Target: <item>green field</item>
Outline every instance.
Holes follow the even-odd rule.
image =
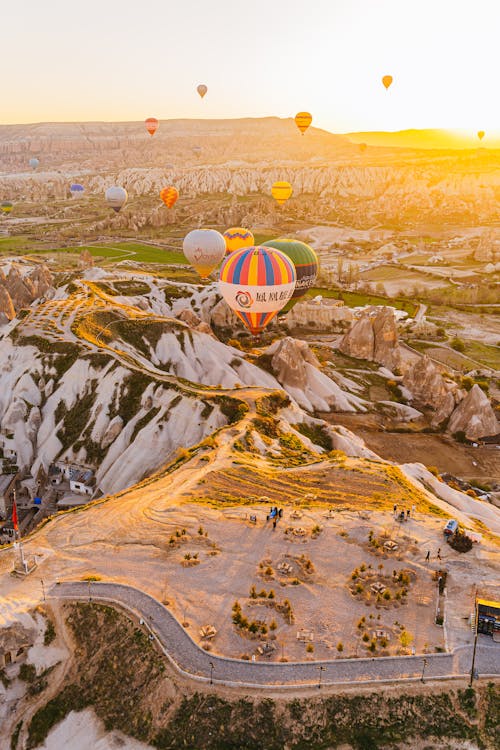
[[[305,294],[306,298],[312,298],[318,295],[336,299],[342,299],[347,306],[354,307],[369,305],[387,305],[407,312],[410,316],[414,316],[418,306],[410,301],[398,298],[391,299],[386,297],[355,292],[350,292],[317,287],[313,287]]]
[[[171,250],[144,244],[123,242],[110,245],[101,245],[97,246],[91,245],[76,246],[54,249],[53,252],[79,254],[84,250],[88,250],[93,257],[101,257],[113,260],[124,260],[128,259],[142,263],[157,263],[161,264],[188,265],[187,261],[182,252],[178,252]],[[49,255],[51,251],[43,250],[43,252]]]

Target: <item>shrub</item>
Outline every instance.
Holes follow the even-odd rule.
[[[368,642],[370,639],[369,635],[365,632],[362,637],[362,639],[364,642]]]
[[[455,337],[451,342],[451,346],[454,350],[459,352],[462,353],[465,351],[465,344],[463,340],[458,337]]]
[[[271,631],[275,631],[277,628],[277,624],[275,620],[273,619],[270,624],[269,627]]]
[[[259,630],[259,625],[254,621],[252,621],[248,626],[248,630],[252,633],[256,634]]]
[[[363,592],[364,590],[364,586],[363,588],[362,584],[358,583],[355,588],[355,592],[359,594]]]
[[[313,653],[314,651],[314,646],[312,643],[308,643],[306,647],[306,652],[309,653]]]
[[[473,544],[472,540],[463,532],[456,532],[449,541],[450,546],[455,550],[460,553],[464,553],[468,552],[472,548]]]
[[[372,639],[368,648],[372,653],[376,651],[377,646],[377,642],[375,638],[373,639]]]
[[[343,652],[344,648],[342,642],[339,642],[337,645],[337,651],[340,652],[338,653]]]
[[[52,620],[48,619],[46,628],[44,636],[44,645],[46,646],[50,645],[55,638],[56,634],[55,628]]]
[[[389,590],[388,589],[384,592],[383,597],[384,599],[388,601],[391,599],[391,594]]]
[[[259,592],[258,597],[261,598],[267,598],[267,591],[263,589]]]
[[[275,594],[274,590],[271,589],[268,594],[268,598],[270,599],[274,599],[275,598]]]
[[[257,598],[257,594],[255,586],[253,585],[250,590],[249,595],[250,598],[255,599]]]

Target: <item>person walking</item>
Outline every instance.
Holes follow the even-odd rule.
[[[273,530],[277,529],[276,528],[276,526],[277,522],[275,517],[273,520]]]
[[[407,520],[409,520],[410,516],[410,509],[408,509],[407,508],[406,513]]]
[[[395,518],[397,514],[397,504],[394,504],[393,508],[393,512]]]
[[[441,560],[441,548],[438,548],[437,553],[437,559],[440,560]]]
[[[425,558],[425,561],[428,562],[430,561],[430,550],[428,550]]]

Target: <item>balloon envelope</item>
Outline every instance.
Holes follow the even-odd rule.
[[[75,197],[75,196],[83,194],[84,190],[84,189],[83,185],[76,183],[74,183],[70,185],[70,190],[71,194]]]
[[[37,169],[37,166],[38,168],[40,162],[39,161],[37,158],[32,158],[29,160],[29,164],[33,169]]]
[[[206,278],[218,265],[224,257],[226,252],[226,246],[224,238],[218,231],[211,229],[197,229],[188,233],[184,239],[183,244],[183,251],[186,258],[202,278]]]
[[[478,130],[477,135],[480,141],[484,138],[485,134],[485,131],[479,131]]]
[[[312,115],[308,112],[298,112],[295,117],[295,123],[301,132],[303,135],[307,129],[310,125],[312,121]]]
[[[203,84],[201,84],[197,86],[197,91],[201,98],[203,98],[206,94],[208,90],[207,86]]]
[[[4,214],[8,214],[12,211],[13,207],[13,203],[9,201],[3,201],[0,205],[0,209]]]
[[[119,212],[124,205],[126,204],[128,197],[127,191],[123,188],[118,186],[112,186],[106,190],[105,195],[105,199],[108,204],[115,212]]]
[[[160,197],[166,206],[170,209],[175,204],[179,196],[178,190],[174,186],[170,186],[165,188],[160,191]]]
[[[229,253],[241,248],[246,247],[254,246],[254,235],[248,230],[241,227],[234,227],[227,230],[223,234],[225,241],[227,253]]]
[[[293,189],[290,183],[285,181],[281,182],[278,181],[273,184],[271,191],[272,197],[276,200],[279,205],[283,205],[291,196],[293,192]]]
[[[284,238],[266,242],[265,247],[277,249],[285,255],[293,262],[296,273],[296,285],[292,297],[283,308],[282,312],[286,312],[291,309],[300,297],[302,297],[315,284],[319,268],[318,258],[314,250],[307,244],[298,240]]]
[[[382,77],[382,82],[386,90],[390,87],[393,81],[393,77],[390,75],[386,75]]]
[[[159,121],[155,118],[154,117],[150,117],[145,120],[145,125],[148,132],[151,136],[153,136],[157,130],[159,125]]]
[[[219,283],[219,291],[229,306],[253,334],[259,333],[274,318],[277,313],[291,299],[295,287],[296,277],[295,269],[290,259],[278,250],[261,246],[239,249],[227,256],[221,268]]]

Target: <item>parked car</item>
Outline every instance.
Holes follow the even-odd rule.
[[[443,531],[444,535],[447,536],[451,536],[457,532],[458,528],[458,522],[454,519],[450,519],[447,523]]]

